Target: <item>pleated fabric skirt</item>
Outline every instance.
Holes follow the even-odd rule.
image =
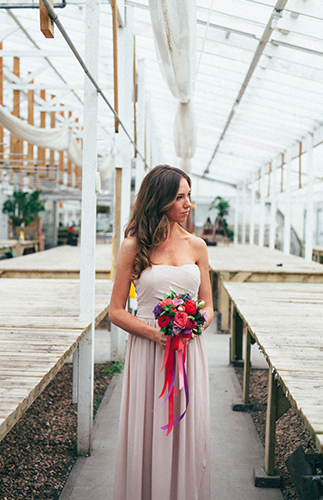
[[[209,392],[207,359],[203,335],[193,340],[187,349],[186,367],[189,387],[189,403],[186,415],[179,423],[175,425],[172,432],[166,438],[166,431],[160,428],[168,423],[168,402],[161,408],[156,411],[151,411],[162,404],[165,395],[159,400],[164,381],[164,371],[161,372],[165,351],[153,341],[129,334],[124,372],[118,441],[114,496],[114,500],[210,500],[210,425]],[[175,420],[186,408],[184,388],[179,392],[177,383],[174,384],[179,395],[175,397]],[[146,323],[156,326],[155,319],[139,318]]]

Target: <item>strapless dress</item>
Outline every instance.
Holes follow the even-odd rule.
[[[194,339],[187,348],[186,368],[188,379],[190,398],[186,415],[173,429],[167,437],[161,427],[168,423],[168,412],[167,403],[157,411],[151,412],[164,400],[158,399],[164,383],[164,374],[161,370],[165,351],[156,343],[143,337],[129,334],[124,370],[114,494],[114,500],[210,500],[210,424],[209,391],[207,357],[203,335]],[[181,266],[155,265],[145,270],[134,283],[138,302],[137,317],[145,323],[158,327],[154,318],[153,309],[165,293],[170,293],[170,286],[180,293],[186,288],[197,300],[200,283],[200,269],[195,263]],[[183,389],[175,399],[175,418],[185,410],[185,394]]]

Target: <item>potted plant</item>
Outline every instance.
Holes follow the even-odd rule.
[[[233,241],[233,232],[228,226],[225,216],[229,214],[230,205],[228,201],[224,200],[221,196],[217,196],[210,205],[209,210],[214,209],[218,210],[218,214],[214,224],[216,236],[222,236],[224,241]]]
[[[21,191],[14,191],[13,197],[7,200],[3,205],[2,212],[8,215],[14,233],[17,238],[19,237],[19,232],[25,227],[33,223],[38,216],[40,212],[44,210],[44,204],[40,197],[41,191],[35,191],[30,193]]]

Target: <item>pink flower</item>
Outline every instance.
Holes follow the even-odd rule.
[[[173,300],[173,303],[175,307],[176,307],[184,303],[184,301],[183,300],[178,298],[179,297],[175,297]]]
[[[165,305],[172,305],[173,303],[172,299],[168,298],[167,299],[163,299],[160,303],[160,306],[163,307]]]
[[[187,324],[188,316],[185,312],[179,312],[179,311],[175,313],[174,322],[175,325],[182,329],[184,329],[185,328]]]

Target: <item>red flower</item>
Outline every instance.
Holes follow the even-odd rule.
[[[161,307],[163,307],[165,305],[172,305],[173,303],[172,299],[168,298],[169,299],[163,299],[160,303]]]
[[[163,313],[163,315],[159,316],[158,320],[158,324],[160,328],[163,328],[169,325],[171,317]]]
[[[188,314],[192,315],[196,313],[197,309],[196,303],[192,300],[188,300],[188,301],[185,305],[185,312]]]
[[[193,330],[196,326],[196,321],[190,318],[188,318],[187,322],[186,329]]]
[[[186,313],[177,311],[175,314],[174,320],[174,324],[180,328],[182,329],[186,328],[188,317]]]

